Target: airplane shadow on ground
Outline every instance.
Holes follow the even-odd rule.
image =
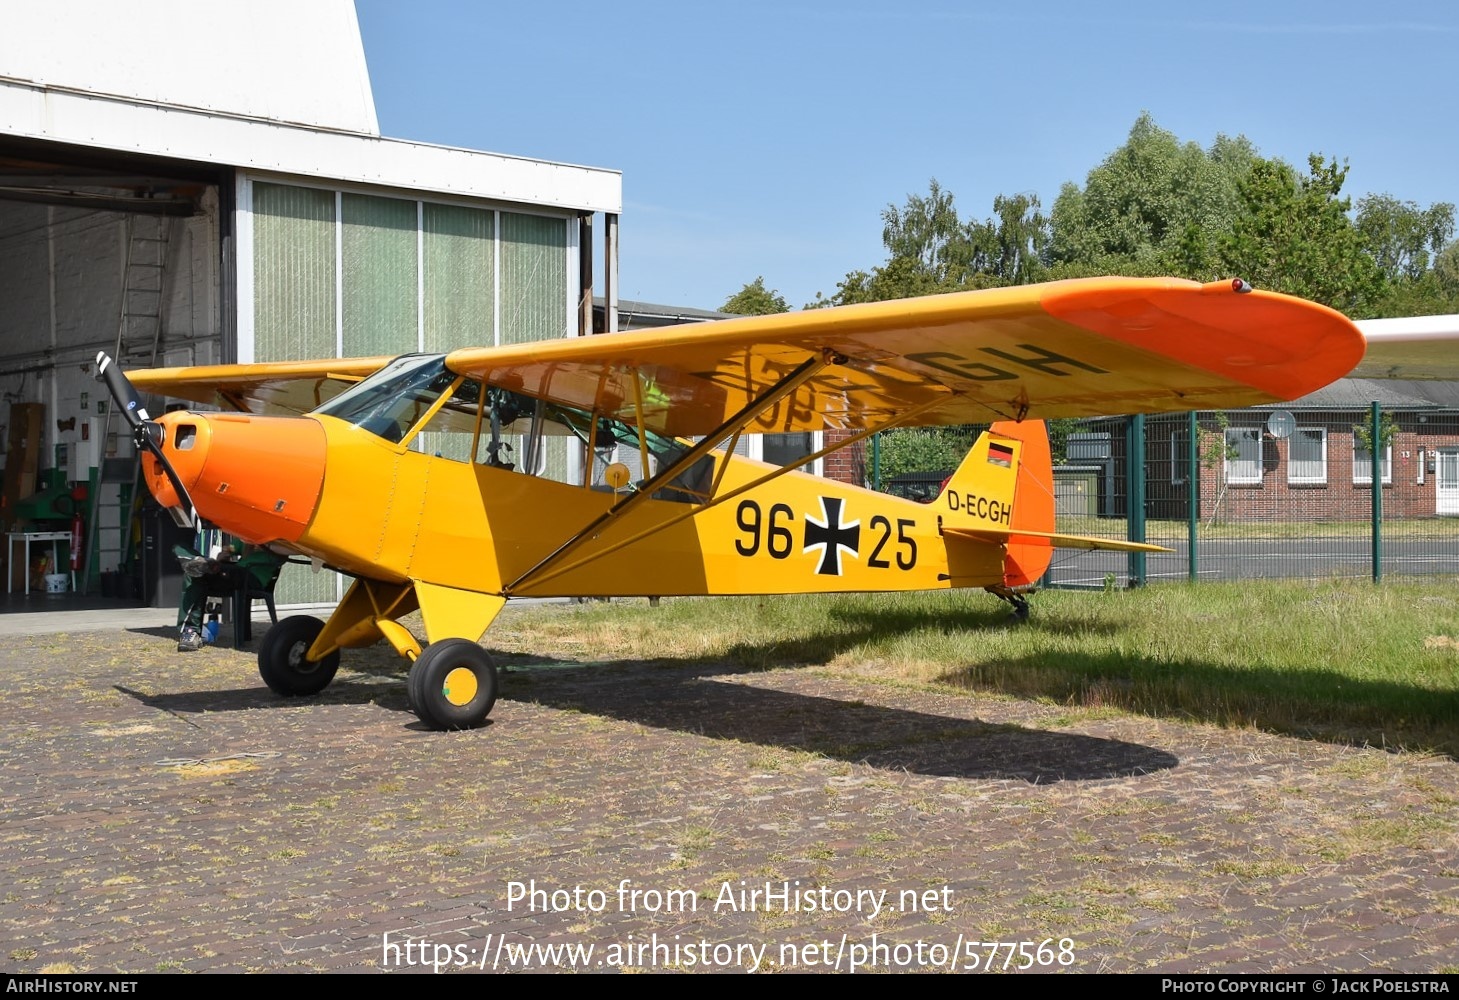
[[[1459,681],[1432,686],[1380,679],[1363,679],[1333,670],[1238,666],[1191,657],[1172,659],[1129,653],[1085,652],[1078,640],[1119,633],[1119,624],[1068,610],[1058,616],[1034,617],[1017,628],[1076,640],[1057,654],[1021,656],[953,668],[934,679],[957,688],[1086,708],[1112,708],[1144,716],[1254,727],[1342,745],[1421,749],[1459,756]],[[746,666],[823,664],[857,644],[930,628],[973,633],[1009,627],[1006,618],[996,611],[974,610],[955,616],[906,607],[856,611],[832,610],[831,617],[850,627],[830,638],[820,636],[732,649],[726,658]]]
[[[1111,709],[1148,717],[1256,728],[1339,745],[1421,749],[1459,757],[1459,686],[1437,689],[1404,682],[1357,678],[1330,670],[1240,666],[1194,658],[1172,659],[1130,653],[1084,652],[1075,647],[1053,655],[1029,655],[953,668],[935,680],[962,690],[1046,701],[1086,709]],[[828,664],[839,654],[875,640],[930,628],[975,633],[1009,627],[1001,613],[977,611],[952,616],[906,607],[832,613],[843,627],[821,634],[737,645],[718,657],[652,661],[674,673],[724,677],[765,669]],[[916,733],[892,735],[879,724],[854,725],[838,740],[789,732],[758,739],[733,704],[723,709],[738,728],[729,728],[710,710],[697,715],[677,688],[663,690],[646,685],[643,697],[549,700],[528,692],[536,700],[660,726],[689,729],[694,722],[703,733],[797,747],[849,759],[873,759],[898,739],[909,760],[918,754]],[[1064,614],[1058,618],[1038,619],[1017,627],[1076,639],[1119,630],[1117,624]],[[923,762],[908,768],[939,774],[936,763]],[[508,664],[532,660],[499,653]],[[664,705],[673,705],[677,718],[666,718]],[[1102,763],[1093,763],[1086,778],[1099,773]],[[835,702],[837,712],[847,712],[844,703]]]
[[[596,715],[665,730],[805,752],[889,770],[948,777],[1013,779],[1036,783],[1128,777],[1171,768],[1179,762],[1171,753],[1124,741],[1041,730],[761,688],[725,678],[737,671],[722,664],[685,665],[657,662],[593,666],[566,666],[509,673],[495,715],[511,700]],[[117,684],[114,689],[150,707],[183,717],[194,714],[324,705],[374,704],[399,711],[412,728],[417,725],[405,702],[404,684],[353,681],[347,672],[315,699],[283,699],[263,687],[149,695]]]
[[[772,689],[744,681],[767,669],[826,664],[841,652],[880,636],[936,627],[983,629],[1009,627],[1002,612],[958,616],[950,623],[946,614],[910,609],[886,609],[844,620],[847,627],[829,634],[736,645],[721,655],[573,665],[548,658],[492,651],[507,668],[503,697],[709,737],[802,751],[885,769],[937,776],[1014,779],[1035,783],[1129,777],[1175,767],[1179,759],[1166,751],[1117,740],[1049,731]]]
[[[1130,775],[1175,765],[1171,755],[1126,744],[1113,760],[1101,750],[1109,741],[1040,732],[778,692],[727,679],[766,669],[821,665],[865,642],[929,628],[975,633],[1010,627],[1000,611],[972,611],[955,615],[904,607],[838,613],[840,627],[827,633],[737,645],[715,656],[629,661],[571,661],[491,650],[507,669],[502,697],[589,712],[662,728],[801,750],[923,773],[1017,777],[1033,781]],[[1329,672],[1244,669],[1193,659],[1170,661],[1136,655],[1072,652],[1053,657],[1023,657],[950,669],[937,680],[964,689],[1090,708],[1110,707],[1141,715],[1262,728],[1345,745],[1428,747],[1458,756],[1452,735],[1459,720],[1459,695],[1377,680],[1363,681]],[[331,704],[376,704],[407,713],[401,661],[383,646],[346,653],[341,675],[316,701]],[[140,697],[159,708],[182,713],[296,706],[310,702],[276,697],[260,684],[245,689]],[[1116,629],[1097,619],[1062,615],[1017,626],[1076,638]],[[1006,745],[1011,731],[1032,756],[1012,761],[980,755],[997,730]],[[546,664],[576,669],[517,670]],[[1077,761],[1052,746],[1061,739]]]
[[[720,663],[656,662],[514,672],[506,677],[504,699],[623,720],[658,729],[805,752],[887,770],[948,777],[1019,780],[1039,784],[1070,780],[1094,780],[1136,776],[1175,767],[1179,759],[1165,751],[1119,740],[1042,730],[760,687],[733,677],[747,672]]]
[[[204,713],[304,707],[311,705],[361,705],[374,703],[386,708],[409,712],[402,673],[399,684],[351,679],[349,671],[342,671],[325,691],[316,696],[286,698],[275,694],[259,680],[255,686],[221,690],[216,689],[150,694],[119,684],[112,685],[113,689],[149,707],[180,716]]]
[[[851,635],[742,647],[724,656],[587,664],[492,651],[506,667],[497,717],[511,700],[603,716],[659,729],[809,753],[892,771],[951,777],[1018,780],[1033,783],[1131,777],[1172,768],[1179,760],[1168,752],[1119,740],[1056,732],[771,689],[741,681],[764,669],[744,662],[791,666],[827,662],[842,646],[861,641],[864,629],[924,627],[928,616],[897,614],[862,623]],[[388,649],[347,652],[343,671],[325,691],[313,699],[280,698],[259,683],[246,688],[148,694],[117,684],[114,689],[152,708],[178,715],[321,705],[376,705],[400,711],[411,727],[416,725],[406,702],[401,663]]]
[[[975,691],[984,691],[1087,708],[1112,708],[1143,716],[1255,728],[1340,745],[1439,752],[1459,760],[1459,685],[1449,680],[1447,688],[1356,677],[1335,671],[1315,669],[1291,670],[1263,667],[1242,668],[1195,659],[1170,660],[1129,654],[1063,653],[1057,659],[1027,656],[946,671],[936,681]]]

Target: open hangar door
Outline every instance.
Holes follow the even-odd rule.
[[[5,475],[0,503],[7,610],[61,610],[81,597],[162,606],[176,599],[168,590],[168,568],[156,556],[171,548],[160,519],[149,516],[129,432],[95,375],[97,351],[113,353],[127,369],[231,361],[224,334],[231,328],[225,283],[228,215],[220,199],[232,197],[231,171],[167,160],[102,153],[54,144],[0,141],[0,450]]]

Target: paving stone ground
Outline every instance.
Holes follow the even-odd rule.
[[[1435,971],[1459,969],[1459,765],[1452,760],[1130,716],[1104,718],[1020,700],[929,693],[801,667],[752,673],[704,663],[518,667],[508,674],[491,725],[470,733],[428,733],[407,710],[403,676],[386,650],[349,654],[337,681],[317,700],[279,700],[260,684],[251,654],[218,647],[180,655],[161,629],[11,637],[0,652],[0,952],[3,971],[421,971],[490,968],[779,969],[985,966],[992,942],[1030,942],[993,951],[994,963],[1053,971]]]

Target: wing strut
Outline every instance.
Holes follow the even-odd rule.
[[[650,467],[649,454],[645,429],[642,382],[642,376],[639,370],[635,368],[633,383],[636,428],[638,436],[641,466],[642,471],[646,474]]]
[[[856,443],[874,434],[906,422],[945,400],[934,398],[900,413],[878,425],[866,428],[845,439],[834,443],[784,466],[772,469],[761,476],[721,496],[715,495],[703,504],[697,505],[664,522],[659,523],[566,565],[546,573],[529,582],[540,584],[576,569],[583,565],[616,552],[634,543],[759,487],[772,480],[802,467],[826,455]],[[732,446],[727,451],[711,493],[717,494],[720,478],[730,462]]]
[[[510,597],[514,590],[568,554],[606,525],[619,519],[642,504],[657,491],[718,447],[721,441],[732,433],[736,433],[761,413],[791,394],[828,364],[845,362],[845,358],[828,350],[809,358],[791,371],[650,479],[636,492],[618,502],[505,587],[502,592]]]

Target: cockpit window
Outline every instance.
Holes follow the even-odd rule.
[[[314,412],[344,420],[371,432],[392,443],[399,443],[442,393],[457,380],[457,376],[445,368],[443,355],[408,355],[397,359],[372,376],[319,407]],[[475,414],[475,396],[468,402],[473,422]],[[477,383],[463,383],[463,389],[467,384],[476,387]]]
[[[556,478],[565,470],[553,470],[551,439],[581,442],[580,458],[594,461],[590,483],[601,486],[603,466],[621,459],[633,469],[640,486],[658,470],[669,467],[690,445],[649,431],[641,450],[637,428],[623,421],[602,417],[490,386],[482,406],[482,383],[460,377],[445,367],[445,355],[405,355],[313,411],[343,420],[397,444],[407,440],[427,454]],[[657,499],[690,502],[707,498],[714,462],[707,456],[655,494]],[[422,428],[416,429],[444,393],[450,394]],[[640,468],[643,449],[648,453],[649,469]],[[570,478],[582,483],[581,474]]]
[[[605,465],[616,460],[622,460],[639,474],[634,487],[640,487],[654,474],[675,462],[691,446],[685,442],[646,430],[644,443],[650,463],[650,469],[642,469],[640,445],[637,428],[621,420],[593,416],[580,410],[549,404],[544,411],[545,419],[565,426],[589,448],[594,460],[593,481],[600,484]],[[682,502],[695,502],[708,499],[714,467],[714,458],[704,457],[677,476],[666,486],[655,493],[655,499]]]

